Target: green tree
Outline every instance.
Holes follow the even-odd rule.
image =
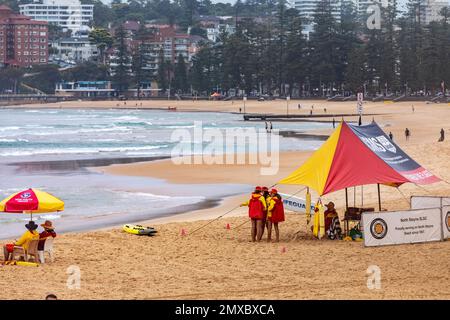
[[[130,83],[131,63],[127,46],[126,42],[127,34],[125,30],[121,24],[115,31],[115,37],[116,41],[115,46],[115,54],[113,59],[112,72],[113,73],[112,80],[113,87],[120,93],[128,89]]]
[[[172,76],[172,67],[171,62],[165,59],[163,50],[161,49],[158,60],[157,79],[158,85],[161,90],[162,88],[162,92],[166,92],[169,87],[169,83],[171,82]]]
[[[92,44],[96,45],[99,51],[101,60],[101,63],[105,64],[105,51],[110,48],[114,42],[114,41],[111,35],[106,29],[102,28],[94,28],[89,34],[89,39]]]
[[[174,72],[173,85],[173,89],[182,93],[184,93],[188,91],[189,86],[188,81],[186,64],[183,55],[179,54],[177,58],[177,61],[175,65]]]
[[[141,43],[138,47],[135,53],[132,58],[132,69],[134,77],[133,76],[133,81],[137,88],[138,98],[140,98],[140,91],[142,88],[143,82],[147,81],[151,81],[153,77],[149,65],[149,58],[150,52],[148,47],[145,43]]]

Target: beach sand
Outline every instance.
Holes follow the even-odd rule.
[[[236,228],[248,219],[237,217],[220,220],[190,235],[195,229],[204,225],[203,221],[174,223],[157,225],[158,235],[153,237],[140,237],[126,234],[117,229],[105,231],[63,235],[56,240],[56,262],[38,267],[0,266],[2,289],[0,299],[42,299],[48,292],[52,292],[62,299],[426,299],[450,299],[450,278],[448,271],[450,264],[448,242],[444,242],[371,248],[364,248],[360,242],[328,241],[312,240],[303,216],[287,215],[287,222],[283,224],[281,243],[250,243],[248,235],[248,223]],[[381,290],[368,290],[366,271],[372,264],[381,268]],[[77,266],[81,272],[80,289],[69,289],[67,268]],[[299,239],[290,241],[296,231],[300,231]],[[180,236],[181,228],[186,230],[187,236]],[[225,228],[228,222],[231,227],[230,231]]]
[[[37,267],[1,266],[1,299],[42,299],[48,291],[64,299],[356,299],[450,299],[450,241],[441,242],[368,248],[357,242],[314,240],[308,231],[304,215],[288,214],[285,222],[281,224],[281,243],[251,243],[245,208],[239,208],[191,235],[192,231],[234,208],[249,195],[240,195],[224,199],[218,207],[199,210],[145,222],[158,228],[158,235],[154,237],[139,237],[123,233],[119,228],[90,232],[65,234],[58,237],[55,243],[56,262]],[[408,103],[391,104],[377,103],[365,103],[365,112],[379,114],[373,117],[388,131],[392,131],[398,144],[423,166],[447,181],[450,181],[450,142],[437,143],[441,126],[449,134],[450,107],[446,104]],[[163,178],[172,183],[242,183],[252,185],[271,185],[301,165],[312,152],[285,152],[280,155],[280,169],[275,176],[260,176],[258,165],[175,165],[169,160],[109,166],[95,169],[110,174]],[[407,209],[410,195],[450,195],[450,184],[443,182],[419,188],[409,183],[400,187],[401,192],[386,186],[381,187],[382,207],[389,210]],[[236,111],[242,102],[233,102],[145,101],[144,108],[175,106],[180,110]],[[316,101],[291,101],[292,106],[302,103],[303,110],[291,110],[300,113],[310,113],[304,107],[314,104],[316,111],[321,106],[327,108],[327,113],[355,113],[355,102],[344,103]],[[281,113],[286,107],[286,101],[261,102],[247,101],[247,112]],[[372,264],[381,268],[381,290],[367,289],[367,269]],[[72,265],[81,268],[81,286],[80,290],[67,288],[67,268]],[[115,107],[117,102],[66,102],[55,107]],[[377,199],[375,186],[364,186],[364,206],[376,207]],[[344,206],[344,191],[339,191],[324,197],[324,201],[335,201],[340,215]],[[358,187],[355,199],[350,189],[350,204],[360,205],[362,188]],[[293,193],[299,191],[302,186],[278,186],[280,192]],[[406,142],[403,135],[405,127],[411,128],[411,141]],[[331,130],[318,130],[316,134],[330,134]],[[180,236],[181,229],[186,229],[187,236]],[[290,240],[298,230],[299,239]],[[274,123],[275,128],[282,127],[282,123]],[[232,230],[224,228],[228,222]]]

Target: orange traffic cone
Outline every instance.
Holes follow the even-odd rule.
[[[182,228],[181,231],[181,236],[186,236],[187,233],[186,232],[184,228]]]
[[[228,230],[232,229],[231,228],[229,223],[227,223],[226,228]]]
[[[286,247],[283,246],[281,250],[281,253],[286,253]]]

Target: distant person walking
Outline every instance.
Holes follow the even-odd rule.
[[[314,114],[313,113],[313,110],[310,110],[310,115]]]
[[[406,141],[408,141],[410,137],[411,134],[409,129],[407,127],[405,130],[405,135]]]
[[[414,105],[412,105],[412,111],[414,114],[415,110]]]
[[[269,133],[271,133],[273,128],[272,122],[270,120],[269,125]]]
[[[333,122],[332,120],[333,128],[335,128],[335,119],[333,116]]]
[[[390,140],[393,141],[393,136],[392,132],[389,132],[389,136],[388,134]]]
[[[298,110],[302,109],[301,108],[301,104],[298,104]]]
[[[443,142],[445,138],[445,132],[443,128],[441,128],[440,133],[440,137],[438,141],[439,142]]]

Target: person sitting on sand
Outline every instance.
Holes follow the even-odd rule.
[[[54,228],[51,221],[48,220],[43,224],[40,225],[44,228],[44,231],[39,234],[39,237],[38,250],[43,252],[46,239],[50,237],[54,238],[56,237],[56,233],[54,230]]]
[[[260,241],[262,236],[262,224],[264,215],[267,207],[266,202],[263,195],[261,194],[262,190],[261,186],[257,186],[251,196],[250,200],[246,202],[241,204],[241,206],[248,206],[249,208],[248,213],[251,220],[251,232],[252,242]]]
[[[325,221],[325,233],[327,234],[328,238],[333,240],[336,239],[340,239],[341,237],[341,231],[338,213],[337,212],[335,208],[334,202],[330,202],[326,205],[327,209],[324,213]]]
[[[268,236],[267,241],[269,242],[271,241],[272,225],[274,226],[276,238],[275,242],[279,242],[279,230],[278,223],[285,221],[284,207],[283,202],[281,197],[276,189],[272,189],[271,194],[270,201],[268,207],[268,213],[267,217],[268,223]]]
[[[19,240],[18,240],[13,243],[14,246],[12,247],[11,244],[4,245],[4,255],[5,261],[9,260],[9,256],[12,252],[11,248],[21,248],[22,249],[26,252],[28,249],[29,244],[31,240],[35,240],[39,239],[39,233],[35,230],[39,227],[38,226],[34,221],[30,221],[29,223],[25,225],[27,231],[21,236]]]

